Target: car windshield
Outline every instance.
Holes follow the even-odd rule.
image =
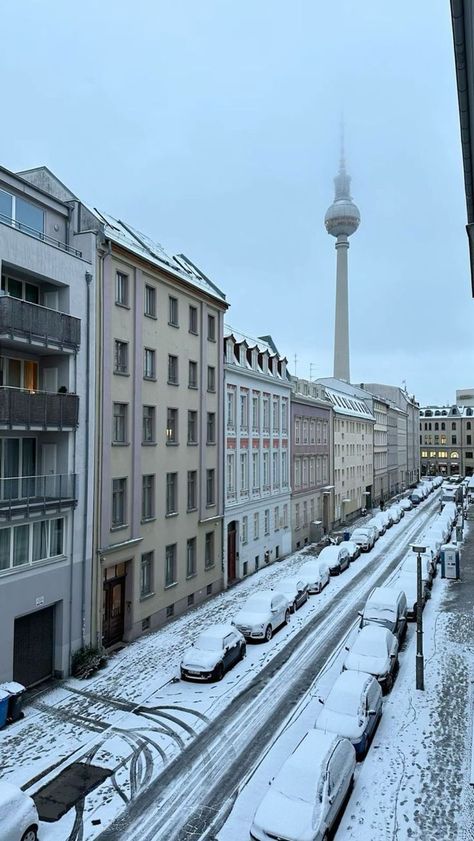
[[[222,641],[222,637],[214,635],[210,633],[206,633],[204,632],[198,636],[196,643],[196,647],[202,650],[209,651],[221,651],[223,646]]]
[[[252,596],[243,607],[243,610],[248,612],[255,613],[269,610],[270,606],[269,601],[266,597]]]
[[[352,651],[356,654],[372,657],[385,657],[387,654],[387,650],[385,638],[378,635],[366,635],[361,632],[354,643]]]
[[[326,703],[326,707],[331,711],[338,714],[349,715],[354,715],[357,710],[359,698],[356,701],[354,694],[337,688],[328,697]]]

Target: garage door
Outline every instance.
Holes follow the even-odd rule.
[[[54,615],[54,607],[50,607],[15,620],[14,631],[14,656],[13,679],[26,686],[31,686],[49,678],[53,672]]]

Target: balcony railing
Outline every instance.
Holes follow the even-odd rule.
[[[9,520],[19,517],[27,517],[33,514],[44,514],[48,512],[60,511],[70,508],[75,507],[77,503],[76,474],[50,474],[41,476],[17,477],[5,478],[0,480],[0,520]]]
[[[78,426],[79,397],[75,394],[63,393],[52,393],[41,391],[31,391],[3,386],[0,389],[0,427],[7,428],[18,427],[48,429],[72,429]]]
[[[80,258],[82,257],[82,252],[55,238],[45,234],[38,230],[16,220],[4,214],[0,214],[0,222],[14,228],[49,244],[57,248]]]
[[[80,319],[30,302],[6,295],[0,295],[0,336],[12,338],[19,336],[26,339],[30,342],[39,342],[47,346],[50,343],[73,350],[78,350],[80,343]]]

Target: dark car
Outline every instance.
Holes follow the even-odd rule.
[[[201,632],[192,647],[185,651],[180,665],[181,679],[200,680],[221,680],[227,670],[244,658],[246,651],[246,645],[244,637],[233,625],[216,624]]]

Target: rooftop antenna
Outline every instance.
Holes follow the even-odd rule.
[[[316,369],[318,364],[310,362],[309,365],[309,378],[311,382],[313,379],[313,368]]]
[[[297,374],[297,360],[298,358],[296,352],[294,355],[294,375],[296,378]]]

